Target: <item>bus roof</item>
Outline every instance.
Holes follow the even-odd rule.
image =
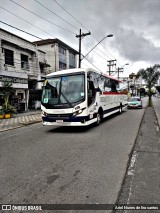
[[[106,74],[102,74],[105,76],[109,78],[117,81],[122,83],[123,81],[120,80],[112,76]]]
[[[106,77],[114,80],[118,82],[124,82],[112,76],[108,75],[107,74],[100,71],[94,70],[96,69],[88,68],[74,68],[72,69],[61,70],[59,71],[53,72],[47,75],[46,77],[50,77],[59,75],[68,74],[82,72],[87,72],[92,71],[102,75]]]

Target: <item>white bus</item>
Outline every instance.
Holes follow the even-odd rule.
[[[117,92],[117,88],[119,81],[111,76],[109,76],[98,71],[88,68],[84,69],[80,68],[72,69],[58,71],[47,75],[43,85],[42,98],[41,103],[42,117],[43,125],[68,126],[86,126],[95,123],[99,125],[102,119],[112,114],[117,112],[121,113],[123,108],[127,106],[127,94],[123,94],[122,92]]]

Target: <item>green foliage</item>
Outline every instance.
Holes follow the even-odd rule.
[[[2,106],[0,108],[0,115],[3,115],[4,114],[4,110]]]
[[[6,113],[10,113],[15,112],[15,108],[9,103],[9,98],[14,92],[14,88],[13,90],[12,83],[10,82],[5,81],[3,82],[2,83],[2,88],[0,94],[1,95],[3,100],[4,100],[3,111]]]
[[[151,106],[152,104],[151,98],[152,94],[152,87],[156,85],[154,84],[156,84],[158,79],[159,79],[160,73],[160,66],[159,64],[155,64],[155,65],[146,69],[143,69],[139,70],[138,74],[137,72],[137,77],[138,79],[141,75],[142,79],[146,82],[146,85],[148,89],[149,103],[148,105]]]

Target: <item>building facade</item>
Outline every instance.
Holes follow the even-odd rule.
[[[12,86],[15,92],[13,99],[13,103],[23,103],[23,112],[33,107],[33,101],[38,101],[39,97],[35,96],[38,96],[41,89],[41,85],[36,83],[36,81],[42,79],[45,75],[49,66],[46,62],[46,55],[44,51],[38,50],[36,45],[10,32],[0,28],[0,85],[1,89],[3,85],[3,81],[7,81],[12,82]]]
[[[34,42],[32,43],[36,44],[39,49],[46,52],[46,57],[47,61],[51,66],[48,71],[50,72],[57,71],[64,69],[66,69],[77,68],[78,54],[78,52],[74,49],[69,46],[60,40],[56,38],[57,39],[50,39],[42,40]]]

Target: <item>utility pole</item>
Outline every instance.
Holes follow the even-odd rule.
[[[117,70],[118,74],[118,80],[119,78],[119,73],[122,72],[123,72],[123,68],[121,67],[120,69],[118,66],[118,72]]]
[[[79,66],[77,67],[81,68],[81,42],[82,38],[83,38],[88,35],[91,35],[91,32],[87,33],[83,34],[85,33],[81,33],[81,28],[80,31],[79,35],[76,35],[77,38],[79,38]]]
[[[109,67],[109,76],[112,72],[116,72],[112,70],[111,72],[111,67],[116,66],[116,63],[113,63],[117,60],[115,59],[116,60],[112,60],[106,61],[110,64],[106,65]]]
[[[123,67],[127,65],[129,65],[129,63],[124,64],[122,67],[118,67],[117,74],[118,72],[118,80],[119,78],[119,74],[121,71],[122,73],[124,68]]]

